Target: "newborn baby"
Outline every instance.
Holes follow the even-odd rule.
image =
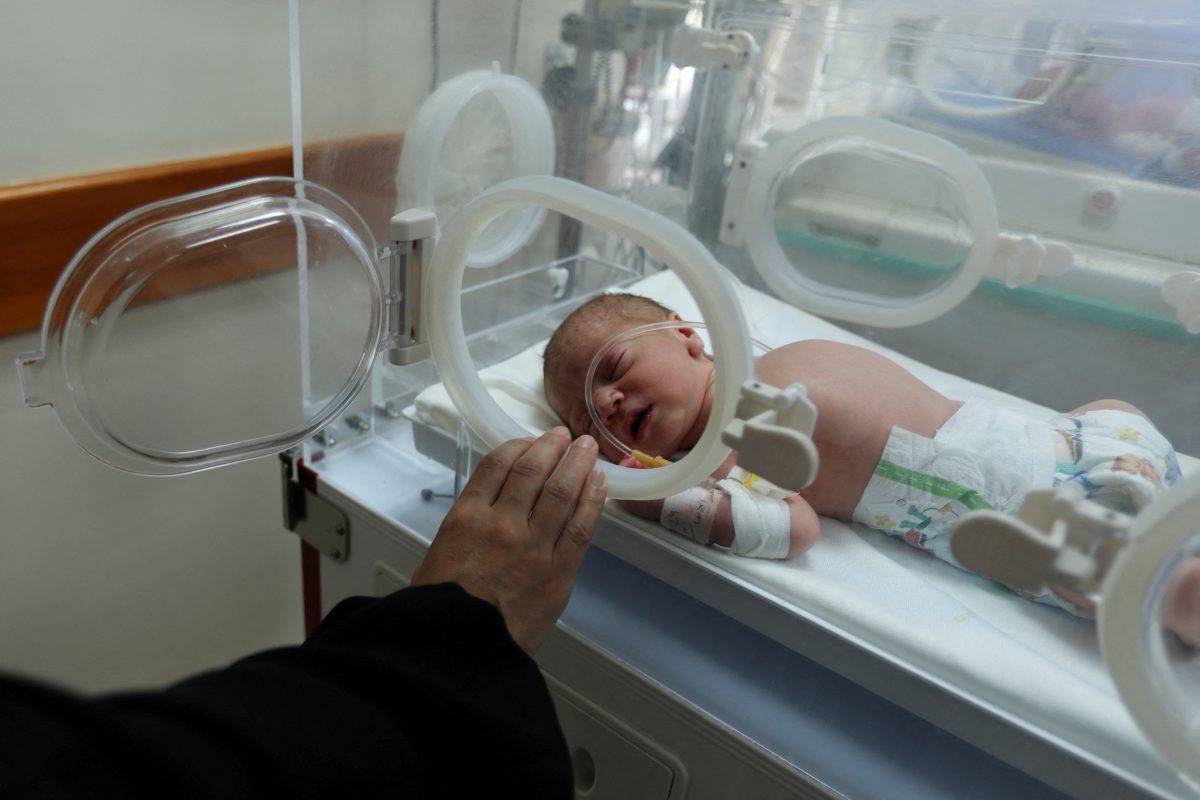
[[[1121,512],[1134,513],[1181,477],[1172,447],[1136,408],[1119,400],[1099,400],[1047,421],[1030,419],[977,399],[963,403],[943,396],[885,357],[860,347],[823,340],[805,340],[778,347],[755,360],[757,378],[778,387],[801,383],[818,411],[812,438],[821,461],[815,482],[797,493],[780,491],[735,466],[736,452],[720,466],[709,483],[664,500],[625,502],[630,509],[696,541],[757,557],[790,558],[813,546],[820,532],[820,516],[865,523],[961,567],[948,548],[950,524],[968,511],[982,508],[1016,514],[1026,492],[1073,480],[1084,486],[1087,496]],[[695,445],[707,425],[713,400],[714,366],[695,330],[685,327],[658,331],[627,340],[610,350],[598,366],[593,381],[593,402],[607,429],[628,447],[668,458]],[[589,300],[566,319],[547,343],[543,372],[547,401],[576,435],[591,433],[608,459],[631,466],[637,463],[595,430],[584,398],[587,370],[594,355],[619,333],[647,324],[681,317],[647,297],[610,293]],[[1087,614],[1094,606],[1086,597],[1050,588],[1033,599]],[[1200,641],[1200,574],[1188,608],[1179,612],[1194,624],[1191,641]]]

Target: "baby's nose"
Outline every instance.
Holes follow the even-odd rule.
[[[619,409],[624,396],[613,387],[608,386],[598,388],[594,392],[594,402],[597,409],[600,414],[605,417],[609,417]]]

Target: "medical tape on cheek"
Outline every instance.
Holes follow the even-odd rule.
[[[790,548],[790,514],[787,505],[783,500],[754,493],[736,480],[725,478],[716,485],[729,494],[734,533],[734,540],[730,549],[734,554],[758,558],[782,559],[786,557]]]
[[[711,531],[722,493],[718,488],[699,486],[671,496],[664,500],[659,520],[661,525],[669,530],[682,535],[700,544],[707,545],[711,540]]]

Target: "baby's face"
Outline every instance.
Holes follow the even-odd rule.
[[[657,331],[625,341],[609,350],[598,366],[593,382],[594,403],[608,430],[632,449],[666,457],[693,446],[700,437],[707,422],[712,403],[713,367],[698,336],[690,328]],[[572,338],[570,349],[546,387],[548,400],[576,436],[588,432],[599,442],[602,453],[615,462],[624,454],[595,429],[584,399],[587,369],[596,353],[613,337],[634,325],[594,324],[583,328]]]

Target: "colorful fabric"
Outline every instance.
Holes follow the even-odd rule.
[[[1159,431],[1146,419],[1136,414],[1113,410],[1096,410],[1077,415],[1064,415],[1053,418],[1048,423],[1054,435],[1056,458],[1053,486],[1057,486],[1064,482],[1076,482],[1085,489],[1086,497],[1122,513],[1135,514],[1179,480],[1181,473],[1175,452]]]

